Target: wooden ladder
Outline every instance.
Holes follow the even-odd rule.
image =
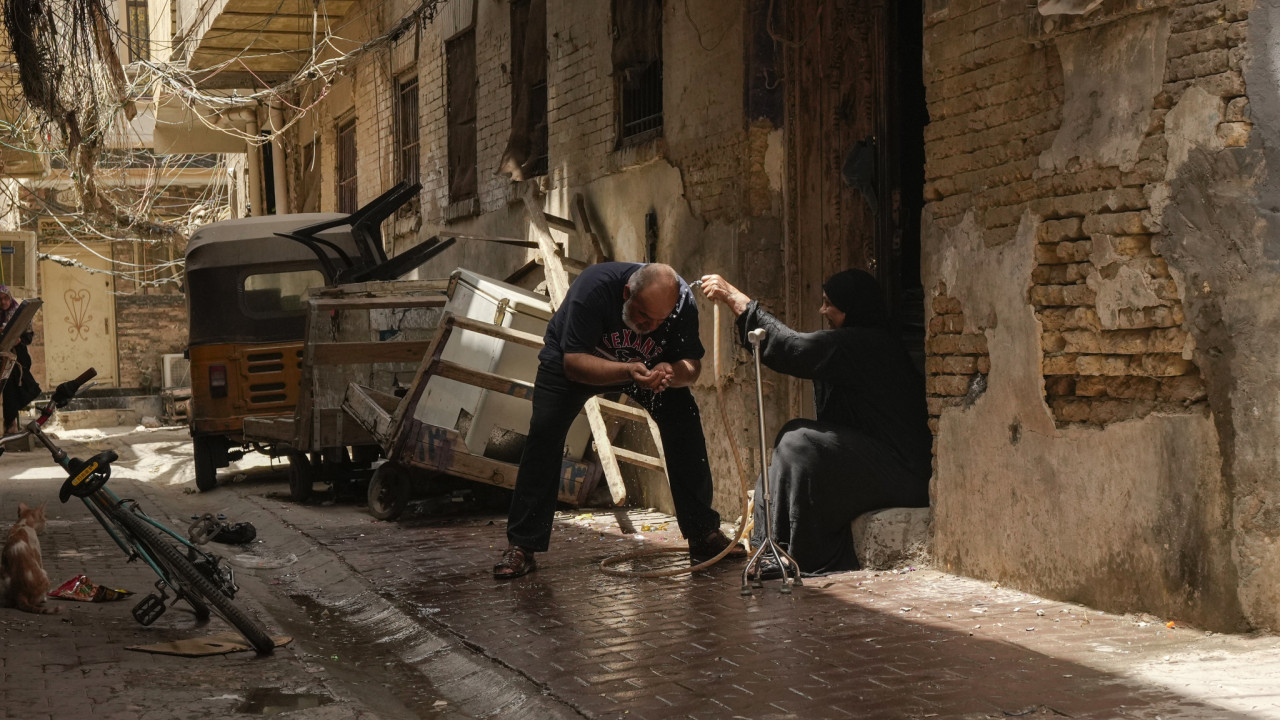
[[[597,397],[588,400],[584,407],[596,449],[614,504],[620,505],[626,502],[626,492],[618,462],[624,462],[666,474],[666,462],[657,424],[642,408]],[[539,255],[538,261],[543,267],[553,310],[557,309],[563,301],[571,282],[570,273],[579,274],[588,264],[571,258],[550,234],[552,228],[579,238],[592,249],[594,263],[606,260],[599,237],[592,229],[586,212],[585,199],[581,193],[576,194],[571,205],[572,220],[546,213],[532,186],[527,186],[522,198],[532,225]],[[610,436],[610,428],[604,419],[606,415],[625,421],[641,423],[647,427],[657,450],[657,456],[652,456],[614,446]]]

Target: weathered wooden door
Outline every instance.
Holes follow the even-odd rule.
[[[94,367],[97,371],[96,383],[113,388],[119,385],[117,362],[113,275],[106,272],[89,272],[81,267],[67,266],[48,259],[41,261],[46,378],[48,387],[77,376],[87,368]],[[73,243],[42,248],[49,254],[68,258],[88,268],[105,271],[111,270],[109,245],[102,243],[82,247]]]
[[[885,289],[887,305],[901,326],[920,322],[916,289],[919,285],[919,214],[922,207],[924,98],[921,65],[922,16],[919,2],[894,2],[883,0],[798,0],[787,5],[784,34],[777,39],[786,47],[786,129],[790,178],[787,217],[789,321],[806,330],[818,329],[822,280],[841,269],[860,268],[875,274]]]

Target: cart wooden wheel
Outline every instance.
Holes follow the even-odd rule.
[[[288,451],[287,456],[289,463],[290,496],[293,501],[303,503],[310,498],[317,473],[315,468],[306,454],[298,451]]]
[[[402,514],[407,505],[410,495],[410,475],[406,468],[396,463],[385,462],[375,470],[369,483],[367,504],[370,515],[380,520],[394,520]]]

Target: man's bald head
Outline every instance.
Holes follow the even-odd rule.
[[[623,321],[629,328],[642,334],[649,334],[656,330],[674,310],[679,298],[680,288],[679,277],[671,266],[660,263],[650,263],[643,266],[629,277],[624,293]]]

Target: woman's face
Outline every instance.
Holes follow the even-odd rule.
[[[0,294],[0,310],[8,310],[13,304],[13,299],[10,295],[6,294]]]
[[[841,328],[846,318],[846,313],[840,310],[831,303],[826,293],[823,293],[820,311],[826,322],[830,328]]]

